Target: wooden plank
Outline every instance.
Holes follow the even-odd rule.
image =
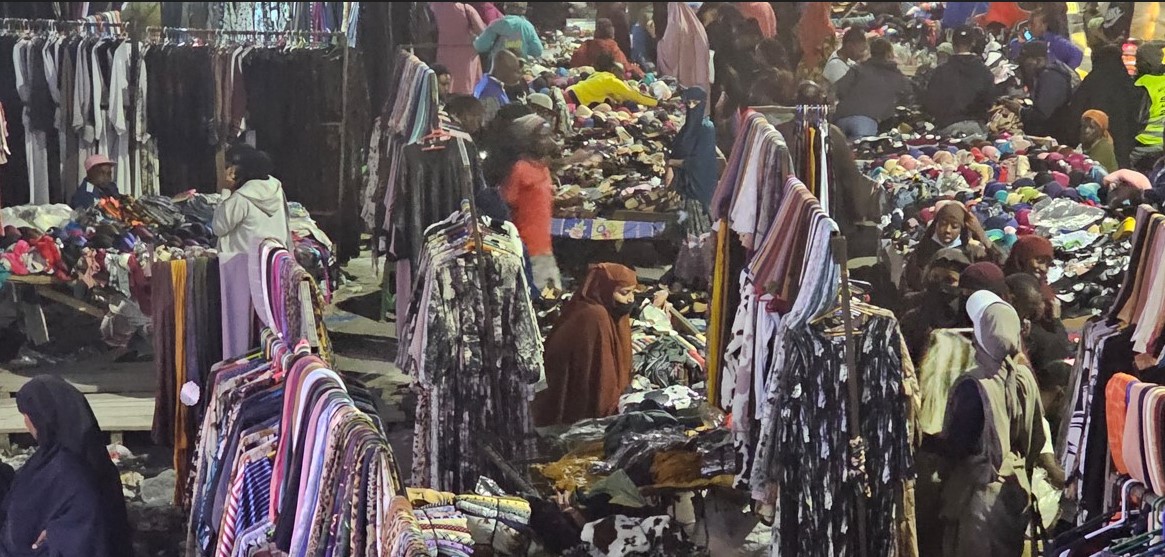
[[[101,428],[107,432],[147,431],[152,428],[155,403],[152,393],[146,398],[99,393],[86,395]],[[22,433],[27,431],[24,423],[24,419],[17,407],[15,399],[0,399],[0,434]]]
[[[48,275],[12,275],[7,280],[12,283],[17,284],[42,285],[51,285],[54,281],[53,277]]]
[[[152,362],[123,363],[109,362],[108,363],[76,369],[72,365],[67,373],[49,373],[63,378],[83,393],[133,393],[154,392],[158,380]],[[0,393],[8,394],[18,392],[20,388],[35,376],[45,372],[39,371],[35,372],[31,371],[21,374],[0,368]]]
[[[38,295],[66,306],[85,314],[101,319],[105,316],[107,312],[74,297],[60,292],[49,286],[38,286],[36,289]]]

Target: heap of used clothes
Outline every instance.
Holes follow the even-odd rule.
[[[677,210],[682,204],[677,194],[665,187],[663,179],[667,169],[667,156],[671,141],[682,125],[683,117],[679,104],[666,102],[678,98],[678,85],[670,78],[658,79],[648,73],[641,81],[629,80],[627,84],[641,93],[663,102],[658,107],[647,108],[630,101],[623,103],[602,103],[592,106],[569,106],[560,111],[560,130],[564,136],[564,157],[584,147],[602,156],[603,161],[595,166],[570,166],[558,171],[556,177],[560,185],[555,201],[555,216],[563,218],[611,217],[615,211],[632,211],[665,213]],[[569,68],[570,56],[579,43],[579,38],[557,34],[547,46],[545,58],[527,68],[532,90],[557,98],[556,91],[565,91],[594,72],[591,67]]]
[[[892,141],[882,138],[883,145],[898,150],[898,154],[878,154],[866,163],[867,175],[882,186],[885,215],[882,220],[883,238],[901,256],[913,251],[935,214],[935,203],[949,198],[963,203],[979,222],[1004,257],[1020,236],[1034,234],[1048,238],[1055,248],[1056,258],[1047,276],[1063,305],[1065,315],[1085,315],[1108,307],[1127,263],[1130,247],[1128,239],[1135,227],[1133,219],[1107,209],[1108,188],[1101,186],[1107,171],[1078,152],[1019,136],[1005,136],[993,141],[972,141],[961,145],[927,136]]]
[[[134,300],[149,289],[143,270],[155,262],[213,253],[216,240],[211,230],[211,221],[221,196],[187,192],[174,197],[157,196],[108,198],[85,210],[74,211],[66,205],[28,205],[0,209],[0,221],[4,226],[0,244],[0,286],[11,275],[50,275],[63,282],[78,280],[97,296],[102,288],[111,288]],[[331,242],[299,204],[293,202],[291,209],[291,225],[300,262],[314,273],[329,293],[337,275]]]

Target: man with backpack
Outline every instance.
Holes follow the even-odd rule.
[[[1032,106],[1020,106],[1017,101],[1009,101],[1009,107],[1020,115],[1026,135],[1052,137],[1062,144],[1070,144],[1080,123],[1070,116],[1070,102],[1073,90],[1080,81],[1079,75],[1062,62],[1048,57],[1048,43],[1040,40],[1024,43],[1019,56],[1020,73],[1032,101]]]

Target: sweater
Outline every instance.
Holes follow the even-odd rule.
[[[485,54],[492,58],[494,54],[502,50],[507,49],[514,51],[523,58],[540,57],[543,52],[543,46],[533,25],[522,16],[508,15],[489,24],[473,43],[475,49],[478,53]]]
[[[656,99],[644,94],[633,88],[613,74],[606,72],[596,72],[586,79],[568,88],[583,105],[605,102],[609,100],[620,103],[627,101],[633,101],[641,105],[652,107],[657,105]]]
[[[870,117],[880,123],[892,116],[899,103],[906,101],[911,89],[910,81],[905,77],[893,62],[869,60],[860,64],[852,69],[836,85],[836,93],[839,101],[836,118],[858,115]]]
[[[548,166],[536,161],[523,159],[516,162],[501,188],[502,196],[511,208],[512,220],[527,251],[529,257],[553,254],[551,236],[551,219],[554,190]]]

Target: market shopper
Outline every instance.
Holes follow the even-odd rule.
[[[510,137],[519,143],[517,160],[513,163],[500,188],[502,196],[509,206],[513,222],[525,247],[529,262],[534,290],[539,291],[548,286],[560,291],[562,286],[561,277],[553,251],[551,236],[551,220],[553,205],[554,187],[550,172],[550,162],[560,152],[548,123],[534,113],[516,119],[511,126]]]
[[[630,62],[614,39],[615,27],[609,19],[599,19],[596,24],[594,37],[583,42],[571,57],[570,63],[572,67],[594,66],[599,63],[600,57],[609,57],[617,64],[622,67],[624,73],[636,79],[641,79],[644,74],[641,68],[637,64]]]
[[[918,245],[905,260],[901,282],[901,289],[904,296],[924,289],[925,271],[937,253],[944,249],[956,249],[962,252],[970,263],[996,259],[993,246],[976,218],[958,201],[946,201],[938,206],[933,218],[925,230],[924,235]]]
[[[501,51],[508,50],[523,58],[538,57],[543,54],[543,45],[534,27],[525,17],[527,3],[521,2],[510,2],[505,4],[506,15],[489,24],[474,41],[474,48],[478,53],[492,57]]]
[[[708,210],[718,177],[718,166],[716,152],[716,132],[711,119],[707,114],[707,93],[701,88],[690,88],[683,91],[683,101],[687,110],[684,125],[673,140],[669,164],[673,173],[672,184],[683,197],[697,201],[702,205],[704,212]]]
[[[483,32],[485,25],[477,11],[469,3],[455,2],[430,2],[429,7],[435,19],[438,33],[436,63],[447,68],[450,82],[445,92],[445,97],[452,93],[463,94],[470,93],[482,76],[481,59],[473,45],[475,38]]]
[[[864,30],[855,26],[847,29],[843,35],[840,46],[828,59],[823,70],[823,74],[830,84],[835,84],[849,73],[851,69],[870,57],[870,46]]]
[[[836,83],[836,94],[839,102],[836,110],[837,124],[850,140],[878,135],[880,124],[893,116],[897,106],[907,100],[911,90],[911,84],[898,68],[894,58],[893,47],[889,41],[880,38],[871,41],[870,59],[858,65]]]
[[[265,238],[277,239],[291,250],[294,246],[289,224],[289,210],[281,182],[272,176],[273,166],[268,155],[246,144],[232,146],[226,153],[229,186],[221,192],[225,199],[216,207],[211,223],[212,232],[217,236],[221,279],[220,285],[223,317],[223,345],[224,357],[232,357],[244,353],[253,346],[254,307],[252,303],[248,266],[249,256]]]
[[[1026,273],[1016,273],[1006,277],[1013,304],[1023,323],[1023,346],[1040,389],[1043,403],[1051,425],[1058,426],[1064,398],[1072,367],[1067,361],[1073,354],[1071,343],[1061,322],[1057,320],[1050,321],[1046,318],[1049,308],[1044,299],[1039,280]]]
[[[777,34],[777,18],[771,3],[767,2],[734,2],[733,4],[745,19],[755,21],[759,24],[760,30],[764,38],[774,38]]]
[[[542,427],[571,424],[584,419],[606,417],[617,413],[619,398],[630,383],[632,359],[630,320],[637,280],[636,273],[627,267],[612,263],[602,263],[591,267],[585,280],[567,303],[544,345],[544,357],[548,388],[535,396],[531,411],[535,425]]]
[[[708,34],[693,9],[684,2],[668,2],[667,7],[667,25],[658,30],[661,38],[657,44],[657,63],[660,75],[674,76],[678,83],[686,87],[700,87],[710,91],[711,79],[709,68],[711,55]]]
[[[439,64],[437,64],[431,67],[431,68],[437,80],[438,88],[438,97],[439,103],[444,104],[452,93],[452,86],[453,78],[448,68]]]
[[[965,315],[961,306],[962,300],[959,289],[960,275],[971,264],[965,253],[955,248],[947,248],[938,251],[927,267],[924,280],[924,290],[906,298],[903,305],[906,310],[899,321],[903,338],[913,362],[921,362],[929,342],[931,332],[937,329],[965,327]]]
[[[1028,30],[1032,37],[1032,41],[1026,41],[1022,33],[1010,43],[1011,59],[1022,57],[1022,49],[1031,42],[1042,42],[1046,45],[1049,58],[1063,64],[1073,70],[1081,65],[1083,58],[1083,51],[1074,44],[1067,36],[1067,30],[1060,27],[1063,23],[1046,9],[1041,8],[1034,11],[1029,19]]]
[[[567,99],[575,104],[587,106],[607,102],[620,103],[631,101],[647,107],[655,107],[659,102],[652,97],[643,93],[629,85],[615,73],[619,71],[614,61],[610,56],[604,54],[599,56],[594,67],[596,71],[586,78],[567,88],[566,93]]]
[[[937,67],[932,74],[922,99],[922,110],[933,118],[935,125],[943,136],[971,135],[986,136],[986,124],[988,113],[995,99],[995,86],[994,77],[980,56],[974,52],[975,35],[969,27],[962,27],[954,31],[951,43],[954,53],[947,62]]]
[[[631,50],[629,54],[632,62],[640,66],[645,72],[654,66],[656,57],[656,46],[657,36],[653,18],[653,12],[649,9],[642,9],[635,24],[631,27]]]
[[[1015,100],[1009,100],[1006,105],[1021,117],[1025,134],[1036,136],[1049,136],[1064,144],[1071,144],[1079,123],[1070,119],[1070,102],[1076,76],[1073,70],[1060,61],[1048,56],[1048,43],[1041,41],[1033,41],[1023,44],[1019,60],[1020,72],[1024,83],[1030,92],[1032,106],[1023,106]]]
[[[1071,113],[1080,119],[1086,111],[1095,110],[1103,112],[1108,118],[1108,129],[1111,135],[1116,166],[1104,168],[1110,172],[1128,167],[1138,128],[1138,111],[1142,94],[1125,68],[1120,45],[1101,45],[1092,50],[1090,71],[1073,93],[1071,104]]]
[[[16,394],[16,405],[37,445],[37,450],[15,475],[0,508],[0,554],[13,556],[116,557],[133,555],[133,547],[119,472],[111,460],[102,439],[103,434],[85,397],[74,387],[59,377],[44,375],[32,378]]]
[[[1101,111],[1093,109],[1085,112],[1081,119],[1081,129],[1080,133],[1081,143],[1081,150],[1091,159],[1097,162],[1107,170],[1112,171],[1120,168],[1116,158],[1112,136],[1109,131],[1109,120],[1108,115]]]
[[[88,157],[85,161],[86,177],[81,183],[73,195],[69,205],[74,209],[86,209],[95,205],[101,200],[107,198],[117,198],[120,194],[118,188],[113,179],[115,163],[103,154],[96,154]]]
[[[503,50],[496,53],[493,57],[490,72],[483,76],[474,89],[473,94],[482,102],[485,112],[485,119],[487,123],[492,120],[500,108],[511,103],[511,98],[506,89],[521,84],[522,78],[521,63],[517,55],[507,50]]]
[[[481,102],[471,95],[453,95],[445,105],[445,112],[448,118],[446,126],[455,131],[461,131],[471,135],[477,134],[483,128],[485,116],[485,109]]]
[[[1044,467],[1062,485],[1062,473],[1045,447],[1050,445],[1037,385],[1022,356],[1020,336],[1021,323],[1014,309],[998,296],[988,291],[978,291],[971,296],[966,307],[974,327],[976,366],[957,379],[951,389],[942,431],[937,435],[924,437],[922,449],[945,458],[947,467],[942,488],[943,555],[954,557],[1017,556],[1023,552],[1024,540],[1032,519],[1030,478],[1037,467]]]
[[[472,2],[468,4],[473,7],[478,13],[484,25],[488,26],[499,19],[503,18],[504,14],[499,10],[494,2]]]
[[[611,37],[621,51],[626,54],[631,52],[632,47],[631,40],[631,28],[627,3],[623,2],[598,2],[596,6],[596,32],[600,21],[605,20],[611,23]]]

